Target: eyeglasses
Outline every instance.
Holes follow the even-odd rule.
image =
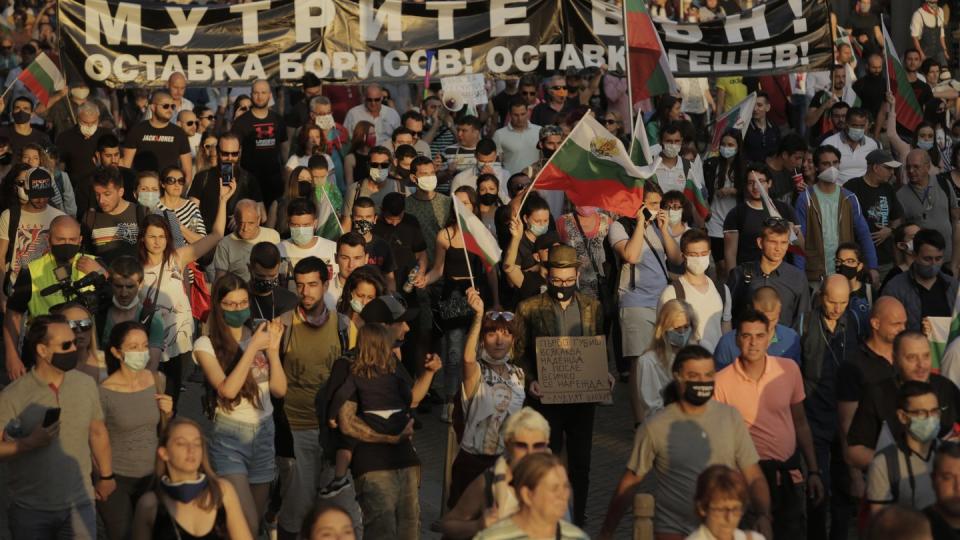
[[[182,186],[186,184],[186,180],[185,177],[179,177],[169,176],[164,178],[163,182],[165,185],[169,185],[178,184]]]
[[[726,507],[712,506],[708,507],[708,511],[712,513],[727,516],[738,515],[743,513],[743,505],[735,505]]]
[[[79,332],[85,332],[90,330],[93,326],[93,321],[90,319],[82,319],[80,320],[74,320],[68,321],[68,324],[72,330]]]
[[[245,300],[241,302],[221,302],[221,307],[225,310],[229,311],[233,311],[243,309],[249,307],[249,300]]]
[[[835,258],[835,263],[839,265],[853,266],[857,266],[860,262],[856,259],[850,258],[845,259]]]
[[[162,104],[158,104],[157,106],[165,110],[173,109],[176,105],[172,103],[164,103]]]
[[[422,133],[422,131],[413,131],[411,130],[410,132],[413,136],[419,138]]]
[[[514,313],[506,311],[494,311],[492,310],[485,313],[485,317],[493,321],[502,320],[508,322],[513,321],[515,317]]]
[[[941,408],[934,408],[936,409],[922,410],[903,410],[907,414],[921,419],[925,419],[931,417],[939,417],[941,414]]]
[[[215,143],[211,143],[209,144],[205,144],[204,143],[203,148],[208,150],[216,147],[216,145]]]
[[[575,285],[577,281],[577,278],[571,278],[563,280],[556,278],[550,278],[549,283],[555,286],[568,286]]]
[[[369,103],[377,103],[381,102],[383,98],[366,98],[365,101]]]
[[[221,150],[218,150],[218,152],[221,156],[228,157],[237,157],[240,155],[240,151],[230,152],[225,151]]]
[[[196,121],[186,121],[185,120],[184,125],[188,126],[192,126],[197,125],[198,122]]]
[[[208,121],[212,121],[214,119],[214,115],[207,115],[199,117],[200,120]]]

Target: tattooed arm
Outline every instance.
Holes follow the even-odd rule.
[[[405,438],[409,436],[408,431],[412,434],[412,422],[404,432],[399,435],[387,435],[379,433],[374,430],[356,415],[357,409],[357,403],[354,401],[347,401],[341,408],[338,415],[339,421],[339,428],[344,435],[364,442],[371,443],[396,444]]]

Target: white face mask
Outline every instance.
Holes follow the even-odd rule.
[[[89,125],[81,123],[80,122],[79,127],[80,131],[83,136],[88,138],[95,134],[97,128],[97,124]]]
[[[825,182],[833,184],[837,183],[839,179],[839,170],[835,167],[832,166],[818,174],[818,179]]]
[[[29,201],[29,198],[27,193],[24,187],[17,186],[17,191],[18,199],[19,199],[21,203],[25,203]]]
[[[424,191],[431,192],[435,190],[437,186],[438,181],[435,175],[428,176],[418,177],[417,182],[417,187]]]
[[[676,225],[680,223],[682,219],[683,215],[683,209],[668,209],[667,211],[668,221],[670,225]]]
[[[682,148],[680,144],[664,144],[663,147],[662,152],[664,156],[670,159],[676,158],[679,154]]]
[[[334,118],[332,114],[327,114],[323,115],[320,115],[315,118],[315,124],[323,130],[328,130],[335,127],[335,122]]]
[[[703,275],[709,267],[710,262],[710,258],[709,254],[704,256],[690,256],[686,257],[686,268],[691,274],[698,275]]]
[[[77,87],[79,88],[74,88],[70,90],[70,95],[76,100],[85,100],[89,95],[91,89],[84,87]]]

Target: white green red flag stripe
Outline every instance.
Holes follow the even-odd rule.
[[[881,25],[885,42],[885,50],[888,81],[888,90],[894,94],[896,119],[899,124],[910,130],[915,130],[918,124],[922,123],[923,117],[922,108],[917,99],[910,82],[907,78],[907,73],[896,53],[892,40],[887,32],[885,25]]]
[[[722,136],[728,129],[739,129],[741,132],[741,139],[744,137],[749,127],[757,97],[754,91],[738,104],[716,119],[713,136],[707,153],[715,153],[719,151],[719,147]]]
[[[65,87],[65,81],[60,71],[56,65],[46,54],[41,52],[32,63],[19,74],[18,79],[45,107],[53,94]]]
[[[466,250],[480,258],[486,271],[491,271],[501,258],[501,250],[496,239],[478,217],[465,207],[458,197],[453,195],[452,199]]]
[[[336,241],[345,233],[337,215],[337,211],[325,188],[316,189],[318,193],[318,207],[317,236],[330,240]]]
[[[576,206],[594,206],[625,216],[634,216],[642,204],[644,180],[652,177],[659,160],[645,167],[638,166],[632,162],[622,142],[597,122],[592,113],[587,113],[573,129],[534,180],[538,188],[562,190]]]
[[[670,69],[662,42],[646,7],[646,0],[624,0],[624,32],[626,37],[628,62],[627,71],[631,92],[631,96],[634,103],[657,95],[678,93],[678,87]]]
[[[704,196],[703,190],[699,188],[693,178],[687,176],[683,192],[686,197],[692,204],[695,210],[702,219],[706,219],[710,214],[710,210],[709,205]],[[702,170],[702,163],[701,158],[698,154],[696,159],[692,165],[692,169],[698,170]]]
[[[648,139],[643,120],[643,114],[641,110],[637,115],[636,122],[632,133],[632,137],[630,148],[630,157],[632,162],[639,167],[643,167],[652,164],[653,160],[651,156],[651,152]]]
[[[925,318],[929,323],[931,329],[928,339],[931,349],[931,362],[934,369],[939,370],[945,353],[948,346],[960,333],[960,319],[955,315],[952,317],[927,317]]]

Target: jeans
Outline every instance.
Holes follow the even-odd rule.
[[[444,391],[448,399],[453,399],[460,388],[462,377],[462,369],[463,355],[465,344],[466,328],[461,327],[447,330],[444,334],[442,339],[443,361],[443,373]]]
[[[12,538],[17,539],[44,540],[93,540],[97,539],[96,524],[96,511],[92,502],[86,502],[67,509],[56,511],[49,511],[26,509],[13,504],[9,507],[8,516]]]
[[[554,454],[559,455],[566,447],[567,459],[567,469],[573,494],[573,523],[580,526],[584,523],[588,492],[594,418],[596,403],[546,405],[534,400],[532,406],[543,415],[550,425],[550,448]]]
[[[230,419],[218,414],[214,419],[212,433],[209,439],[209,455],[210,461],[218,475],[245,475],[251,484],[269,483],[274,480],[276,472],[274,436],[275,430],[272,416],[265,418],[258,424],[249,424]]]
[[[420,512],[418,494],[420,479],[420,466],[413,466],[402,469],[374,471],[368,472],[356,479],[356,491],[363,517],[364,538],[396,540],[416,540],[420,538]]]
[[[149,490],[153,479],[153,475],[137,478],[124,476],[117,474],[116,479],[117,489],[104,501],[97,501],[96,508],[102,518],[106,536],[110,540],[123,540],[130,537],[134,511],[140,496]]]
[[[839,441],[827,441],[814,437],[814,447],[826,496],[819,506],[815,506],[807,499],[807,536],[809,540],[830,538],[828,540],[846,540],[851,517],[854,511],[854,504],[849,492],[849,472],[841,451]]]

